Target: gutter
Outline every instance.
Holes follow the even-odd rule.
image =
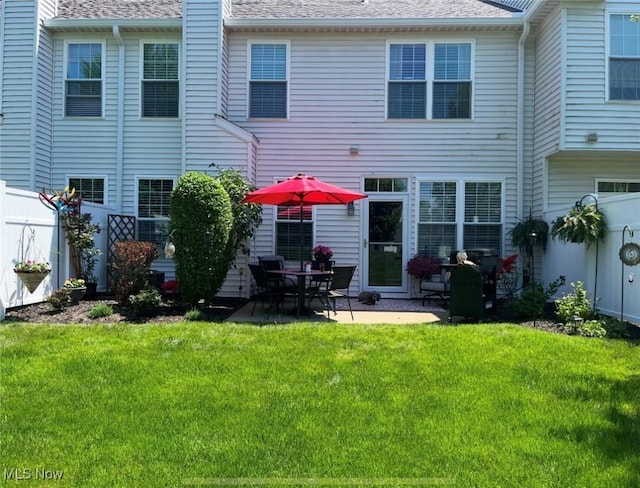
[[[309,19],[287,18],[264,18],[260,19],[250,18],[228,18],[224,20],[224,27],[231,29],[290,29],[294,28],[307,29],[325,28],[330,29],[336,28],[355,29],[371,28],[375,29],[386,28],[423,28],[427,27],[444,28],[454,27],[481,28],[519,28],[522,24],[522,18],[518,16],[510,17],[486,19],[468,18],[370,18],[331,18],[321,19],[313,18]]]
[[[64,19],[52,18],[43,20],[43,25],[48,29],[52,31],[91,30],[112,30],[114,26],[114,19]],[[158,18],[136,19],[125,18],[116,20],[118,28],[123,30],[132,29],[182,29],[183,23],[182,18]]]
[[[118,85],[116,135],[116,198],[115,207],[120,211],[122,210],[123,192],[124,141],[124,98],[125,76],[125,47],[123,39],[120,32],[119,25],[113,23],[112,32],[114,37],[118,44]]]

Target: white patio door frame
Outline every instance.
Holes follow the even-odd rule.
[[[367,198],[363,200],[363,229],[362,268],[363,271],[361,288],[365,291],[375,291],[381,293],[382,297],[409,298],[409,293],[408,276],[404,269],[408,260],[409,248],[409,195],[401,193],[369,193]],[[369,251],[370,227],[369,216],[370,206],[384,202],[398,202],[402,204],[402,226],[401,235],[402,237],[401,262],[399,263],[401,275],[401,284],[398,286],[382,286],[370,285],[370,274],[372,271],[369,257],[370,255]],[[389,242],[388,246],[393,246],[396,244]]]

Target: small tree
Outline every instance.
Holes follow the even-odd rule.
[[[186,302],[194,305],[202,298],[209,302],[213,299],[225,280],[228,269],[228,241],[233,222],[233,217],[229,195],[220,182],[210,176],[197,172],[188,172],[180,177],[176,187],[171,194],[169,227],[176,249],[175,254],[176,274],[180,284],[181,295]]]
[[[154,243],[133,240],[135,241],[124,241],[116,242],[112,267],[114,271],[114,291],[119,302],[125,304],[129,303],[130,296],[137,294],[147,285],[149,277],[150,268],[153,262],[159,255],[157,247]]]

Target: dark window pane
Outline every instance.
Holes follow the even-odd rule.
[[[162,81],[145,81],[142,86],[143,90],[143,117],[178,117],[179,97],[179,89],[178,82]]]
[[[250,87],[250,117],[261,118],[286,118],[287,114],[286,97],[286,82],[271,81],[273,82],[251,82]]]
[[[480,225],[466,224],[464,228],[463,249],[473,249],[482,248],[495,249],[500,257],[501,253],[501,245],[502,225]]]
[[[615,100],[640,100],[640,59],[610,59],[610,99]]]
[[[433,116],[434,119],[453,119],[470,118],[470,112],[471,82],[438,82],[434,83]]]
[[[88,201],[96,203],[104,204],[104,179],[100,178],[93,179],[91,178],[69,178],[69,187],[75,189],[77,194],[81,197],[83,201]]]
[[[299,222],[276,222],[276,254],[284,256],[286,260],[297,261],[301,260],[300,251],[300,246],[301,238],[300,234],[301,230]],[[313,231],[313,224],[309,222],[302,223],[302,259],[311,260],[312,239]]]
[[[389,83],[388,104],[389,102],[388,112],[388,117],[392,119],[417,118],[426,118],[426,84],[423,82],[411,82],[403,83],[393,82]]]

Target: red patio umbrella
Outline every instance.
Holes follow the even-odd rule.
[[[304,207],[312,205],[337,204],[347,204],[359,199],[366,198],[366,195],[324,182],[313,177],[299,174],[281,182],[249,193],[244,197],[243,202],[248,203],[270,204],[280,206],[299,207],[300,227],[300,270],[303,270],[304,263],[302,255],[302,248]]]

